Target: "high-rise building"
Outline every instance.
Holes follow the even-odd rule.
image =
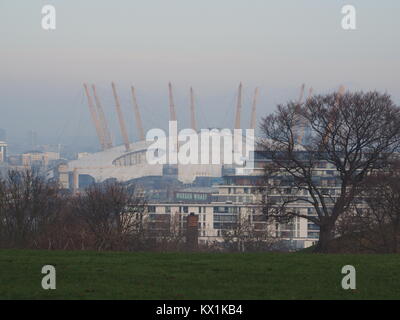
[[[6,162],[7,156],[7,143],[3,141],[0,141],[0,163]]]
[[[21,158],[22,162],[22,165],[26,167],[33,167],[31,166],[40,167],[46,167],[49,165],[51,161],[59,160],[60,158],[59,153],[53,152],[49,152],[34,151],[30,152],[27,152],[22,154]]]

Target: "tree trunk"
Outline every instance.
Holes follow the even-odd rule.
[[[320,225],[320,231],[319,240],[315,248],[314,252],[319,253],[327,253],[330,251],[331,247],[331,241],[333,240],[334,236],[334,225],[330,223],[328,223]]]

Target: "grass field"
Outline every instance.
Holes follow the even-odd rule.
[[[7,299],[400,299],[400,255],[321,255],[300,253],[288,254],[221,254],[189,253],[134,253],[46,251],[0,250],[0,299]],[[41,285],[41,267],[46,264],[55,265],[57,273],[57,290],[42,290]],[[357,290],[342,290],[341,285],[341,268],[349,263],[357,269]]]

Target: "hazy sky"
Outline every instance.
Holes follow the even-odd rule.
[[[241,80],[245,86],[243,126],[247,126],[254,87],[260,86],[259,116],[270,112],[276,104],[297,97],[301,83],[314,87],[316,92],[328,92],[343,84],[350,89],[376,89],[390,92],[400,105],[400,0],[375,1],[369,0],[175,0],[46,0],[0,0],[0,127],[5,128],[11,141],[21,140],[29,129],[37,130],[41,142],[72,142],[71,137],[95,135],[82,90],[82,82],[96,83],[116,138],[120,139],[113,107],[110,82],[116,81],[132,139],[136,137],[128,87],[133,83],[137,88],[139,101],[146,128],[165,126],[168,115],[167,82],[172,80],[181,127],[188,127],[188,90],[191,85],[195,88],[199,122],[202,127],[217,126],[222,127],[233,126],[236,89]],[[46,4],[53,4],[57,11],[57,30],[47,32],[41,28],[41,7]],[[357,12],[357,31],[346,31],[341,28],[341,7],[346,4],[355,5]]]

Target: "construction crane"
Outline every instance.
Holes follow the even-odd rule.
[[[300,93],[297,105],[299,108],[301,104],[304,96],[305,86],[304,82],[301,86]]]
[[[174,100],[173,98],[172,85],[170,81],[168,86],[169,88],[169,97],[170,115],[170,119],[171,121],[175,121],[177,120],[176,116]]]
[[[86,83],[83,84],[83,85],[86,96],[88,101],[88,105],[92,120],[94,124],[96,131],[102,150],[106,150],[106,146],[100,123],[97,115],[95,107],[93,103],[92,98],[90,95],[88,87]]]
[[[304,136],[305,128],[306,125],[305,120],[300,114],[302,101],[304,96],[305,86],[305,84],[301,84],[300,92],[299,97],[295,106],[295,112],[294,121],[295,125],[294,136],[294,143],[301,144],[303,140]]]
[[[242,83],[240,83],[238,89],[238,93],[236,110],[235,125],[234,129],[240,129],[241,125],[241,118],[242,100]]]
[[[323,137],[323,144],[327,144],[328,143],[329,135],[330,131],[331,131],[334,124],[335,119],[337,110],[338,109],[341,97],[344,95],[345,91],[345,88],[342,84],[339,88],[337,94],[336,92],[336,97],[333,109],[331,115],[330,114],[331,117],[327,126],[325,133]]]
[[[305,134],[305,129],[307,126],[307,122],[305,118],[304,117],[300,117],[299,122],[298,134],[296,139],[298,144],[303,144],[303,142]],[[306,100],[307,103],[311,98],[313,94],[313,89],[311,86],[309,89],[308,96]],[[305,89],[302,89],[302,93],[304,90]]]
[[[96,105],[99,118],[103,136],[105,144],[105,148],[108,149],[113,147],[110,133],[102,105],[99,98],[97,94],[97,91],[95,86],[93,83],[92,87],[93,93],[95,99],[95,103]]]
[[[140,141],[144,141],[145,139],[145,135],[142,123],[142,121],[140,113],[139,108],[136,97],[136,91],[134,86],[131,86],[131,90],[133,103],[134,112],[135,116],[136,124],[138,132],[138,137]]]
[[[259,92],[259,88],[256,88],[254,94],[252,107],[251,120],[250,124],[250,128],[254,130],[256,126],[256,108]]]
[[[169,91],[169,99],[170,117],[170,121],[177,121],[177,120],[174,101],[173,96],[172,85],[170,81],[168,85]],[[170,152],[178,152],[179,150],[178,136],[173,135],[168,138],[169,140],[170,145],[169,143]]]
[[[191,120],[191,127],[193,130],[197,132],[197,128],[195,114],[195,105],[194,96],[194,92],[192,87],[190,87],[190,102]]]
[[[126,151],[130,151],[130,146],[129,139],[124,119],[121,108],[119,99],[117,94],[116,89],[114,82],[111,83],[112,87],[113,95],[114,96],[116,109],[119,121],[120,128]]]
[[[313,89],[311,86],[309,89],[308,98],[307,96],[307,100],[308,102],[311,98],[313,94]]]

